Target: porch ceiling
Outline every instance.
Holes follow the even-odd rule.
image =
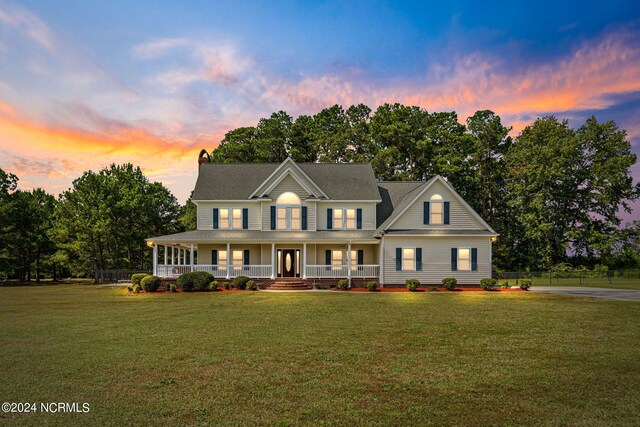
[[[263,243],[295,242],[302,243],[326,243],[350,241],[354,243],[362,243],[379,244],[379,239],[374,238],[374,230],[330,231],[271,231],[249,230],[197,230],[145,239],[149,242],[160,244],[195,243],[228,242]]]

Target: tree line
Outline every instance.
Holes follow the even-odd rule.
[[[477,112],[461,124],[455,112],[430,113],[419,107],[384,103],[375,112],[361,103],[345,110],[337,104],[314,115],[294,119],[282,110],[260,120],[255,127],[234,128],[211,153],[212,162],[282,162],[288,155],[298,162],[370,162],[379,180],[425,180],[436,174],[444,176],[482,217],[501,235],[494,245],[494,265],[500,269],[547,269],[561,263],[590,266],[602,264],[612,268],[640,268],[640,221],[634,221],[621,228],[620,211],[630,211],[630,203],[640,197],[640,184],[634,183],[629,170],[636,160],[625,134],[613,121],[599,123],[593,116],[575,130],[554,115],[537,119],[514,138],[499,116],[487,110]],[[167,188],[146,178],[138,166],[114,164],[99,171],[87,171],[57,198],[41,189],[21,190],[18,176],[0,169],[0,277],[30,280],[45,277],[91,277],[98,269],[129,269],[147,271],[152,267],[151,252],[143,239],[196,228],[196,208],[189,199],[182,207]]]
[[[505,125],[497,114],[488,110],[478,111],[461,124],[455,112],[429,112],[417,106],[382,104],[374,111],[362,103],[345,109],[337,104],[312,116],[302,115],[295,119],[283,111],[274,112],[270,117],[260,119],[255,127],[240,127],[229,132],[211,154],[211,162],[282,162],[288,155],[298,162],[370,162],[379,180],[425,180],[437,174],[444,176],[462,196],[501,236],[494,246],[495,265],[502,269],[546,269],[563,261],[592,266],[598,262],[612,267],[639,266],[638,248],[631,241],[637,237],[640,226],[636,221],[621,231],[621,211],[630,212],[630,203],[640,197],[640,184],[634,183],[630,170],[637,160],[624,131],[613,121],[599,122],[592,116],[576,129],[570,127],[568,121],[552,116],[538,118],[514,138],[510,136],[512,128]]]

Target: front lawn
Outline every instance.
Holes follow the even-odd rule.
[[[4,402],[89,402],[91,410],[85,414],[0,414],[2,425],[233,425],[244,424],[283,425],[354,425],[366,423],[382,425],[502,425],[635,425],[640,417],[640,303],[519,292],[399,293],[307,293],[223,292],[196,294],[126,295],[126,289],[71,285],[0,288],[0,399]]]

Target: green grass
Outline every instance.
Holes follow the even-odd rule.
[[[354,425],[361,424],[394,425],[636,425],[640,417],[640,303],[528,293],[266,293],[262,292],[125,296],[123,289],[70,285],[44,287],[0,287],[0,400],[11,402],[89,402],[92,408],[88,414],[0,414],[0,425]]]
[[[581,282],[579,278],[553,278],[550,282],[549,278],[541,278],[529,278],[532,282],[533,286],[551,286],[594,287],[616,289],[621,289],[640,290],[640,278],[633,277],[629,279],[625,278],[615,277],[610,280],[606,278],[583,278]],[[515,279],[505,280],[507,279],[497,279],[498,286],[504,282],[508,282],[510,286],[517,286],[517,283]]]

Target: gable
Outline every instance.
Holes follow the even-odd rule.
[[[283,177],[279,177],[280,179],[271,183],[273,186],[266,195],[274,201],[284,192],[292,192],[299,196],[303,200],[313,196],[309,190],[303,186],[304,182],[302,183],[292,175],[287,172]]]
[[[383,224],[384,230],[405,230],[446,228],[462,230],[468,229],[485,230],[493,231],[462,199],[455,191],[452,187],[439,177],[435,177],[432,182],[425,184],[425,188],[416,194],[413,192],[406,196],[412,198],[411,202],[404,201],[400,203],[404,207],[400,207],[400,212],[394,212],[388,224]],[[424,202],[431,202],[431,197],[436,194],[440,195],[445,202],[449,202],[450,213],[449,214],[450,220],[448,225],[440,224],[436,225],[428,224],[424,224]]]
[[[310,179],[295,163],[291,158],[287,158],[282,164],[280,164],[266,180],[259,185],[251,195],[251,197],[259,197],[270,196],[272,191],[280,182],[288,177],[290,177],[296,181],[298,185],[305,189],[308,195],[313,195],[316,197],[327,197],[325,193],[319,188],[317,184]]]

